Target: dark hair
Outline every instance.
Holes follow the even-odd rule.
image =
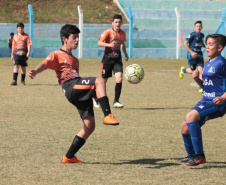
[[[62,43],[62,45],[64,44],[63,41],[63,37],[68,38],[70,38],[68,37],[72,34],[79,34],[80,32],[79,28],[77,28],[77,26],[69,24],[65,24],[64,27],[63,25],[60,31],[60,35]]]
[[[113,17],[113,22],[115,18],[116,19],[121,19],[122,22],[122,16],[118,14],[115,14]]]
[[[24,28],[24,24],[22,23],[18,23],[17,26],[17,28],[20,27]]]
[[[197,21],[193,24],[195,25],[199,23],[199,25],[200,23],[202,27],[202,21],[198,20],[200,21]]]
[[[205,40],[206,45],[207,43],[208,38],[211,38],[215,40],[218,45],[222,45],[223,49],[225,47],[226,43],[226,37],[224,35],[220,34],[211,34],[207,35],[207,36]]]
[[[11,31],[10,35],[14,35],[13,31],[12,33]]]

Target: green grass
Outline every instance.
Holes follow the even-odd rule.
[[[226,126],[226,117],[220,118],[207,122],[203,129],[204,148],[208,163],[195,167],[189,167],[175,163],[175,158],[186,156],[180,132],[180,126],[186,113],[197,103],[201,96],[198,92],[198,88],[189,85],[194,82],[191,76],[187,75],[181,81],[178,76],[179,70],[182,65],[187,66],[187,60],[139,59],[132,59],[123,65],[125,68],[128,64],[137,63],[145,69],[145,76],[141,84],[133,85],[124,81],[120,102],[126,106],[122,109],[111,109],[121,125],[115,127],[102,125],[103,115],[101,109],[95,109],[96,129],[84,146],[77,154],[78,158],[87,163],[83,165],[73,164],[62,164],[61,159],[68,149],[75,135],[82,127],[77,111],[65,98],[52,70],[45,71],[33,80],[26,78],[27,86],[20,85],[13,87],[9,85],[12,80],[13,63],[9,58],[1,58],[0,79],[0,99],[1,103],[0,110],[0,174],[1,184],[73,184],[155,184],[224,184],[226,180],[225,134]],[[81,59],[80,76],[99,76],[101,66],[100,59]],[[107,84],[107,90],[111,105],[113,100],[114,93],[114,78],[110,78]],[[43,59],[29,59],[29,70],[35,67]]]
[[[26,0],[10,0],[12,1],[4,0],[0,0],[1,9],[0,14],[0,23],[16,23],[20,22],[29,23],[29,14],[27,6],[28,4],[32,4],[34,15],[34,23],[46,23],[67,24],[65,23],[77,24],[79,19],[77,6],[80,5],[83,11],[83,15],[84,23],[107,24],[111,24],[113,15],[117,13],[122,14],[124,23],[127,23],[126,19],[117,6],[112,0],[79,0],[48,0],[49,1],[43,0],[34,0],[30,1]]]

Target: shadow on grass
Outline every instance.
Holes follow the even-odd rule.
[[[203,169],[218,168],[226,168],[226,162],[208,162],[207,160],[207,163],[196,166],[190,166],[191,169]],[[171,158],[171,160],[175,160],[175,161],[179,159],[180,158]]]
[[[219,168],[226,168],[226,162],[208,162],[202,165],[197,166],[193,168],[190,169],[204,169]]]
[[[182,107],[175,107],[173,108],[125,108],[125,110],[160,110],[173,109],[189,109],[185,107],[180,108]]]
[[[58,84],[26,84],[26,86],[61,86]]]
[[[159,162],[167,160],[168,159],[163,159],[159,158],[161,159],[145,159],[129,160],[120,160],[120,162],[114,163],[103,163],[99,162],[93,163],[88,163],[91,164],[104,164],[121,165],[125,165],[129,164],[134,165],[152,165],[148,167],[145,168],[157,168],[155,169],[166,167],[179,165],[181,164],[173,163],[175,162],[159,163]]]

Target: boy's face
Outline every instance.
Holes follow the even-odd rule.
[[[24,28],[22,27],[17,27],[17,30],[19,34],[23,34],[24,32]]]
[[[79,39],[79,34],[69,34],[71,35],[67,38],[63,37],[64,43],[65,44],[66,44],[68,48],[72,49],[76,49],[78,47]]]
[[[200,33],[202,29],[202,25],[200,23],[196,23],[194,28],[197,33]]]
[[[218,56],[218,54],[219,56],[223,48],[222,45],[217,44],[215,40],[216,39],[210,38],[207,39],[206,47],[206,51],[208,58],[209,56],[211,60],[212,59]]]
[[[121,27],[122,23],[122,20],[120,19],[114,19],[113,23],[112,21],[113,28],[115,31],[119,31]]]

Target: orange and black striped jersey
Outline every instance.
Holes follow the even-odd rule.
[[[99,40],[106,43],[111,43],[112,41],[116,41],[117,43],[116,47],[105,47],[104,57],[105,56],[107,56],[109,58],[121,58],[121,53],[120,48],[122,43],[123,44],[126,40],[126,33],[122,30],[121,30],[118,32],[114,31],[113,28],[110,28],[106,30],[100,35]]]
[[[13,50],[13,54],[22,55],[26,55],[28,51],[28,47],[32,45],[32,43],[28,34],[25,33],[21,35],[15,34],[13,38],[12,45]]]
[[[54,70],[58,79],[59,84],[62,86],[64,82],[65,82],[71,79],[79,78],[79,60],[72,55],[69,54],[65,51],[61,49],[53,52],[49,54],[47,58],[42,62],[46,67],[46,69],[50,69]]]

